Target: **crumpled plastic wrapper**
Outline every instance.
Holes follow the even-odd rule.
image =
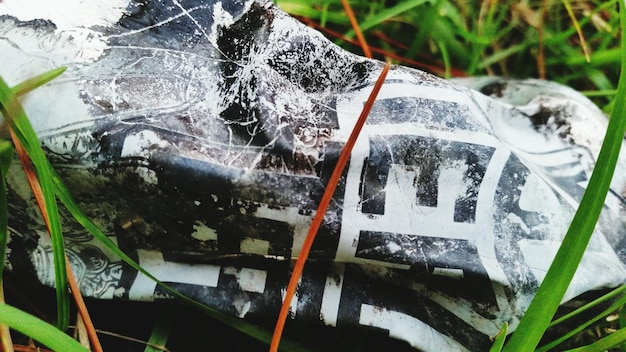
[[[85,212],[126,252],[147,270],[190,297],[241,318],[277,317],[293,258],[297,256],[337,158],[384,64],[348,53],[266,1],[125,0],[57,2],[5,0],[0,3],[0,74],[12,84],[61,65],[68,69],[61,77],[25,97],[24,105],[54,165]],[[340,327],[359,326],[380,330],[426,351],[484,351],[505,321],[514,330],[545,275],[567,229],[587,183],[606,128],[606,117],[587,99],[567,87],[538,80],[510,81],[490,77],[448,82],[415,69],[394,67],[389,73],[351,157],[314,244],[288,319]],[[84,295],[100,298],[150,301],[172,298],[162,289],[121,261],[63,214],[68,255]],[[598,227],[563,302],[587,292],[619,286],[625,281],[624,162],[621,158]],[[7,265],[14,270],[35,271],[43,284],[54,285],[50,244],[18,164],[9,174],[11,238]]]

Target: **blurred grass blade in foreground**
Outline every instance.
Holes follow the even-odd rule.
[[[62,330],[66,330],[69,323],[69,296],[67,286],[67,275],[65,269],[65,247],[62,234],[52,177],[52,173],[35,132],[27,118],[16,96],[0,76],[0,102],[2,115],[16,137],[24,147],[36,170],[38,180],[43,196],[44,204],[40,204],[48,215],[50,236],[52,240],[56,291],[57,299],[57,326]],[[23,91],[42,84],[62,73],[64,69],[58,69],[47,73],[19,86],[15,91]]]

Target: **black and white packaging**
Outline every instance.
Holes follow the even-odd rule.
[[[25,109],[55,167],[84,211],[126,252],[151,273],[196,300],[241,318],[277,316],[290,272],[291,258],[296,258],[336,160],[384,64],[346,52],[264,0],[129,0],[83,1],[3,0],[0,5],[0,75],[12,85],[58,66],[68,67],[62,76],[24,98]],[[447,81],[414,69],[395,66],[389,73],[351,157],[317,237],[292,306],[290,319],[334,326],[361,326],[385,330],[392,336],[425,351],[484,351],[505,321],[514,330],[543,279],[574,214],[595,163],[608,121],[590,101],[569,88],[539,80],[510,81],[494,78]],[[84,295],[100,298],[150,301],[170,298],[166,292],[128,266],[69,219],[64,224],[68,255]],[[602,216],[564,302],[589,291],[620,286],[626,280],[624,211],[625,159],[621,157]],[[9,173],[11,238],[7,265],[14,270],[34,270],[43,284],[54,285],[50,242],[18,165]]]

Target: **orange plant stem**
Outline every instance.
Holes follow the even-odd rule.
[[[24,148],[14,133],[12,129],[9,129],[14,143],[16,152],[19,157],[32,191],[36,199],[39,208],[47,228],[50,229],[48,214],[44,205],[45,204],[42,191],[36,173]],[[100,344],[98,337],[75,279],[72,269],[66,255],[65,258],[65,264],[68,277],[68,282],[70,286],[70,290],[77,306],[80,315],[84,322],[94,352],[102,352],[103,350]]]
[[[83,321],[93,351],[96,352],[104,352],[101,346],[94,326],[87,309],[86,305],[82,296],[68,259],[66,255],[65,260],[69,287],[70,285],[70,290],[77,306],[77,309]]]
[[[377,96],[384,82],[391,65],[388,61],[376,82],[373,89],[368,98],[354,128],[339,157],[337,163],[329,180],[314,217],[293,270],[287,287],[270,346],[270,352],[278,352],[278,348],[290,306],[312,245],[337,186],[340,178],[350,157],[352,150],[372,107]]]
[[[347,0],[341,0],[342,4],[347,15],[349,19],[360,44],[364,53],[365,57],[372,58],[372,55],[369,47],[365,39],[358,23],[355,15],[352,9]]]

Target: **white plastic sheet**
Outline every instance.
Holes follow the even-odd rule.
[[[334,164],[383,65],[346,52],[265,1],[103,0],[96,5],[80,1],[55,1],[52,9],[45,1],[3,0],[0,4],[0,74],[12,84],[52,68],[67,66],[65,75],[30,94],[23,103],[53,163],[82,207],[120,247],[149,271],[196,300],[242,318],[277,316],[290,271],[290,259],[296,257]],[[606,117],[584,97],[565,87],[542,81],[507,81],[492,77],[448,82],[414,69],[394,67],[388,76],[359,139],[315,243],[292,307],[291,319],[335,326],[364,326],[381,329],[421,350],[434,351],[483,351],[505,321],[514,329],[530,302],[565,234],[594,164],[606,126]],[[169,298],[165,291],[130,268],[73,223],[66,221],[67,250],[84,294],[105,299],[153,300]],[[624,162],[622,158],[596,232],[565,300],[593,290],[621,285],[625,281]],[[51,248],[17,167],[10,173],[12,236],[8,263],[14,271],[35,269],[42,283],[53,285]]]

